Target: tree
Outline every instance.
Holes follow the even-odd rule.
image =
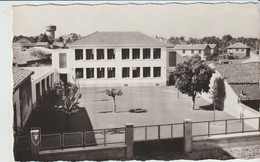
[[[73,83],[69,83],[65,84],[65,83],[61,81],[57,83],[55,83],[53,89],[52,89],[59,97],[59,101],[60,101],[58,105],[55,105],[56,110],[61,112],[65,113],[66,117],[66,131],[70,130],[69,129],[69,115],[78,112],[79,110],[80,109],[78,100],[80,99],[82,94],[81,94],[77,85],[76,78],[75,80],[75,84]]]
[[[211,92],[213,100],[214,109],[216,108],[220,110],[223,110],[224,108],[224,101],[226,97],[225,85],[224,80],[222,77],[217,76],[214,80],[213,85],[212,89],[211,87]]]
[[[203,61],[202,61],[200,56],[196,55],[195,56],[188,60],[183,62],[182,64],[178,64],[174,72],[175,80],[175,84],[179,91],[192,97],[193,105],[193,110],[195,107],[195,100],[197,93],[208,92],[210,88],[209,86],[210,80],[214,71]]]
[[[113,87],[110,91],[110,89],[106,89],[105,91],[106,95],[111,96],[113,99],[113,112],[116,112],[116,101],[115,100],[116,96],[120,96],[124,93],[119,89],[118,90],[114,88]]]
[[[47,35],[46,34],[45,32],[44,34],[40,34],[38,37],[38,42],[50,42],[50,41]]]

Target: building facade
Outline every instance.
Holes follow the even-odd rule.
[[[236,43],[227,47],[227,52],[229,56],[236,58],[241,58],[250,57],[250,47],[242,43]]]
[[[177,45],[172,49],[175,51],[180,55],[183,57],[190,57],[196,54],[200,55],[203,60],[206,60],[207,56],[209,56],[211,53],[211,47],[210,49],[209,45],[205,44],[190,44],[186,45]]]
[[[81,86],[114,86],[161,86],[166,85],[167,69],[167,56],[166,43],[160,41],[139,32],[96,32],[70,44],[68,49],[61,49],[55,50],[52,54],[53,67],[55,68],[56,76],[55,75],[56,81],[62,80],[66,82],[74,82],[75,78],[77,77]]]

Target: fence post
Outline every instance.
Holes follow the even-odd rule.
[[[189,119],[184,119],[184,150],[187,154],[188,153],[192,151],[192,121]]]
[[[30,160],[38,160],[39,158],[39,152],[40,138],[41,134],[40,133],[40,129],[38,128],[31,128],[30,134],[31,142],[31,157],[32,159]]]
[[[133,124],[129,123],[128,123],[126,124],[125,125],[125,135],[126,151],[126,157],[128,158],[132,158],[133,156],[133,148],[134,150],[133,143]]]

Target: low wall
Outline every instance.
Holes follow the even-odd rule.
[[[235,134],[225,135],[221,135],[210,137],[199,137],[193,138],[192,147],[193,147],[193,151],[200,150],[204,150],[212,148],[216,148],[223,147],[221,148],[230,147],[242,146],[253,145],[260,145],[260,132],[252,133]]]
[[[134,142],[134,155],[137,156],[148,154],[153,152],[170,151],[183,151],[183,138],[175,138],[173,139],[164,139],[156,140],[142,141],[138,141]]]
[[[53,150],[39,151],[39,159],[45,161],[67,160],[72,161],[76,159],[79,160],[112,160],[121,159],[126,157],[126,146],[124,145],[119,145],[115,146],[105,146],[107,147],[101,146],[96,147],[90,148],[92,147],[79,148],[59,149]]]

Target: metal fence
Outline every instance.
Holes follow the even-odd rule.
[[[134,141],[144,141],[155,140],[166,139],[170,139],[182,137],[184,136],[183,131],[184,133],[184,123],[175,123],[173,124],[164,124],[156,125],[138,126],[134,127]]]
[[[124,144],[125,142],[125,129],[124,127],[122,128],[101,129],[91,131],[79,132],[74,132],[58,134],[45,134],[41,135],[40,145],[40,149],[42,150],[51,149],[55,149],[68,148],[77,147],[98,146],[104,146],[116,144]]]
[[[251,118],[231,119],[222,120],[208,121],[204,121],[192,122],[192,127],[193,137],[204,136],[209,136],[227,134],[241,133],[250,132],[259,132],[260,130],[260,117],[251,117]]]

